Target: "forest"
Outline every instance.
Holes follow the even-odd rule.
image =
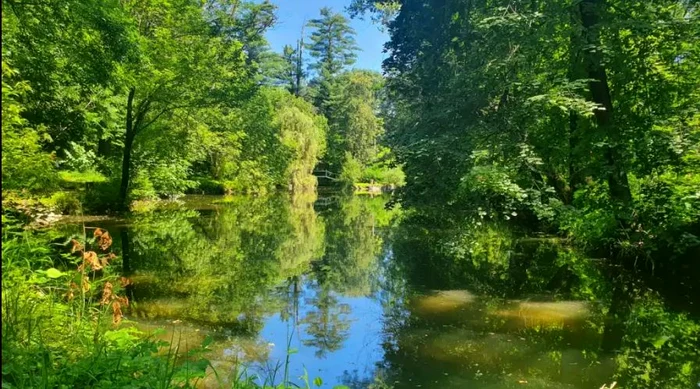
[[[664,387],[676,388],[700,386],[700,315],[700,30],[700,2],[692,0],[351,0],[343,7],[318,9],[281,50],[275,51],[266,36],[281,24],[277,3],[269,0],[2,0],[2,313],[3,387],[197,387],[215,367],[207,353],[210,337],[183,357],[168,341],[158,340],[121,323],[124,317],[180,320],[247,335],[263,332],[266,315],[276,313],[297,323],[300,285],[311,281],[310,311],[300,323],[316,334],[302,344],[315,348],[319,359],[342,349],[339,333],[350,332],[350,324],[328,325],[349,312],[344,298],[375,296],[380,291],[406,297],[411,289],[460,289],[517,301],[528,292],[608,304],[597,311],[601,346],[587,353],[617,353],[615,378],[622,388]],[[381,72],[355,66],[362,48],[352,22],[366,19],[387,35]],[[282,379],[239,378],[227,387],[293,387],[286,371]],[[625,328],[636,334],[652,319],[665,325],[642,340],[624,337]],[[417,322],[395,318],[396,339],[404,339]],[[387,377],[400,377],[412,362],[386,362]],[[334,387],[389,388],[390,384],[346,381]],[[269,292],[283,283],[294,291],[294,300]],[[539,262],[553,258],[561,271],[547,272]],[[385,307],[389,318],[396,313],[398,297]],[[305,387],[322,386],[323,381],[306,376]],[[404,357],[396,347],[386,351],[387,359]],[[533,251],[528,244],[535,239],[544,245]]]
[[[272,51],[263,34],[276,23],[275,6],[268,2],[213,1],[202,4],[190,1],[160,2],[47,1],[36,4],[9,1],[3,14],[3,191],[37,197],[68,212],[79,202],[96,212],[127,210],[133,201],[171,197],[189,193],[259,193],[282,188],[298,191],[315,190],[314,168],[327,170],[343,185],[372,180],[397,186],[404,179],[387,148],[379,145],[384,129],[379,113],[383,80],[379,73],[351,69],[355,54],[354,32],[345,17],[326,8],[306,26],[307,36],[302,35],[279,54]]]

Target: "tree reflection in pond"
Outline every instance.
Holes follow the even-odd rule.
[[[307,338],[303,339],[303,344],[315,348],[317,357],[322,358],[326,356],[328,352],[334,352],[341,349],[343,343],[349,335],[350,321],[349,314],[351,313],[349,305],[340,303],[336,297],[326,288],[321,288],[313,298],[309,299],[308,304],[314,307],[300,322],[305,325],[305,331]]]
[[[444,220],[440,227],[428,216],[413,211],[406,216],[394,235],[394,262],[391,275],[418,287],[408,293],[409,298],[387,304],[385,359],[383,369],[397,388],[414,387],[419,382],[432,387],[502,388],[527,386],[542,388],[595,388],[614,381],[624,388],[689,388],[700,383],[700,329],[697,318],[671,311],[660,297],[631,274],[602,260],[594,260],[556,240],[525,237],[501,225],[478,223],[451,224]],[[456,288],[468,288],[470,299],[456,299]]]
[[[690,388],[700,383],[700,319],[670,308],[669,297],[650,289],[638,275],[601,259],[592,259],[555,238],[529,235],[506,224],[461,220],[418,210],[387,210],[384,197],[336,196],[334,201],[320,207],[313,196],[276,196],[232,197],[148,213],[133,215],[126,225],[104,226],[110,230],[134,280],[132,310],[125,313],[145,329],[175,325],[192,343],[210,333],[215,339],[209,356],[217,366],[232,366],[231,357],[272,365],[286,359],[291,348],[297,351],[290,359],[292,381],[308,369],[312,377],[319,374],[328,385],[344,384],[353,388],[380,387],[385,383],[396,388],[523,388],[596,388],[617,381],[620,388]]]

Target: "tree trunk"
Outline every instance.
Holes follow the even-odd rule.
[[[298,41],[297,54],[296,65],[295,78],[295,90],[294,92],[295,96],[299,97],[301,92],[301,85],[303,74],[303,50],[304,44],[303,37],[304,31],[304,27],[302,24],[301,32],[301,36]]]
[[[131,157],[135,133],[133,113],[133,101],[135,93],[135,89],[133,86],[129,91],[127,103],[126,126],[126,130],[123,154],[122,173],[119,196],[119,203],[118,205],[120,210],[126,210],[127,206],[127,198],[130,180],[131,161]]]
[[[578,115],[574,112],[570,112],[569,117],[569,131],[568,138],[569,136],[568,165],[568,194],[566,204],[571,204],[573,201],[573,197],[579,183],[580,183],[579,172],[576,165],[576,151],[578,143]]]
[[[592,80],[589,85],[592,101],[604,108],[595,110],[595,115],[598,126],[607,136],[608,143],[604,151],[604,156],[607,167],[607,179],[609,186],[610,196],[612,201],[621,205],[628,205],[632,199],[627,174],[623,166],[618,144],[620,140],[619,128],[614,123],[613,105],[606,73],[601,52],[598,31],[599,17],[605,6],[605,0],[582,0],[579,6],[580,14],[583,27],[584,41],[588,46],[584,50],[584,60],[588,78]]]

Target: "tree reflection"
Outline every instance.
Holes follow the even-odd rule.
[[[390,268],[388,283],[399,296],[385,301],[386,316],[385,369],[398,387],[432,386],[449,387],[516,387],[519,381],[540,387],[598,387],[616,380],[621,387],[636,388],[658,387],[678,388],[695,386],[700,378],[700,326],[697,320],[680,313],[675,313],[635,275],[604,260],[593,260],[556,239],[526,237],[504,225],[476,222],[451,223],[448,219],[438,219],[410,210],[394,234],[394,263]],[[423,289],[440,289],[448,292],[433,294],[407,290],[401,280]],[[464,293],[463,288],[476,296],[472,299],[453,300]]]
[[[216,326],[223,326],[230,330],[256,333],[261,329],[265,315],[282,310],[287,301],[283,296],[268,293],[273,287],[283,284],[286,279],[295,279],[308,270],[311,261],[321,255],[323,247],[323,226],[313,210],[314,197],[269,196],[265,197],[228,198],[225,202],[206,210],[181,209],[163,210],[134,216],[128,231],[131,265],[135,282],[136,314],[151,318],[167,318],[188,320]]]
[[[306,303],[314,307],[300,322],[305,325],[305,333],[311,337],[303,340],[304,345],[316,348],[315,355],[320,358],[326,357],[327,353],[339,350],[349,334],[350,324],[350,308],[348,304],[339,303],[338,299],[326,288],[322,287],[312,299]]]
[[[351,296],[368,296],[376,292],[378,287],[376,273],[380,267],[377,260],[382,248],[383,238],[380,230],[388,225],[392,217],[392,212],[384,208],[387,198],[379,197],[371,198],[355,196],[346,196],[341,198],[337,208],[333,208],[324,217],[326,236],[325,252],[321,259],[313,264],[314,273],[320,284],[330,288],[339,293]]]
[[[350,305],[339,303],[336,294],[350,297],[374,295],[378,288],[379,255],[383,245],[382,229],[388,225],[392,219],[393,213],[384,207],[388,198],[379,197],[373,198],[353,196],[344,196],[339,198],[338,205],[329,208],[323,219],[325,226],[325,242],[323,255],[312,264],[315,294],[307,303],[314,307],[302,320],[309,338],[303,341],[305,345],[316,348],[316,357],[325,357],[327,353],[339,350],[348,336],[350,327]]]

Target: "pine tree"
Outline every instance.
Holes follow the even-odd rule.
[[[358,48],[355,42],[355,31],[349,24],[349,20],[341,14],[335,13],[329,7],[325,7],[320,10],[321,17],[308,21],[307,26],[315,30],[311,33],[310,38],[311,42],[307,46],[312,56],[318,61],[310,67],[320,73],[325,70],[330,76],[334,76],[341,72],[345,67],[354,64]]]

